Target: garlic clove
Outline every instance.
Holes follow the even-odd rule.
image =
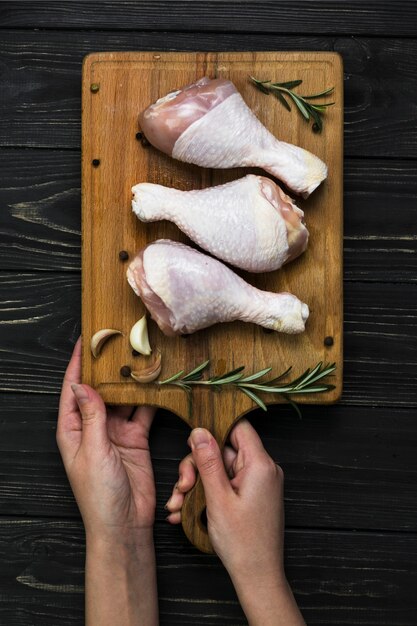
[[[150,355],[152,351],[149,342],[146,315],[144,315],[139,321],[135,323],[131,330],[130,335],[130,343],[133,349],[134,349],[141,354],[146,355]]]
[[[136,381],[140,383],[148,383],[154,381],[160,375],[162,367],[162,358],[160,350],[157,350],[157,355],[153,364],[141,370],[131,372],[131,377]]]
[[[90,345],[92,354],[96,359],[100,355],[102,348],[109,338],[117,334],[123,335],[121,331],[114,329],[101,329],[95,333],[91,339]]]

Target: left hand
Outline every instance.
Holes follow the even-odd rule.
[[[126,406],[107,408],[99,394],[86,384],[81,384],[81,338],[76,344],[64,378],[60,402],[57,432],[57,441],[67,474],[81,513],[85,527],[87,539],[99,537],[103,540],[123,539],[134,536],[139,540],[141,534],[146,538],[152,533],[155,511],[155,487],[148,440],[150,427],[156,410],[152,407],[143,406],[135,409]]]

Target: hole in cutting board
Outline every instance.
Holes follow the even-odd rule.
[[[200,520],[203,527],[207,530],[207,526],[208,522],[207,517],[207,510],[205,506],[200,516]]]

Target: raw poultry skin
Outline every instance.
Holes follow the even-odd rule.
[[[302,221],[304,214],[274,182],[262,176],[249,175],[243,178],[218,186],[201,190],[183,191],[149,183],[141,183],[132,188],[133,195],[132,208],[142,222],[151,222],[164,219],[172,221],[197,244],[218,258],[247,271],[256,272],[273,271],[295,258],[305,250],[308,240],[308,232]]]
[[[128,281],[135,293],[140,297],[163,332],[169,336],[192,333],[217,323],[238,320],[255,323],[264,327],[285,333],[294,334],[304,331],[306,321],[309,315],[308,306],[290,293],[274,293],[262,291],[250,285],[219,261],[197,251],[181,243],[168,240],[157,240],[139,252],[129,266],[127,273]]]
[[[282,181],[297,194],[307,197],[327,176],[327,167],[318,157],[299,147],[277,140],[262,124],[246,104],[231,81],[204,77],[194,84],[170,93],[145,109],[140,115],[139,120],[142,130],[151,144],[176,159],[208,168],[260,167]]]

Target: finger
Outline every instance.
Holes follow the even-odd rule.
[[[259,436],[247,419],[241,419],[233,428],[230,434],[230,442],[235,450],[241,452],[245,461],[267,454],[265,449]]]
[[[181,523],[181,512],[179,511],[172,513],[167,516],[166,519],[169,523],[174,525],[177,524]]]
[[[196,481],[197,474],[197,470],[195,462],[191,453],[180,462],[179,467],[179,479],[177,485],[178,490],[183,493],[188,492],[194,485]]]
[[[179,491],[178,486],[178,482],[174,486],[172,494],[168,500],[164,508],[172,513],[181,510],[184,500],[185,494]]]
[[[81,427],[81,420],[78,411],[78,406],[71,388],[71,384],[76,384],[81,382],[81,336],[75,344],[72,355],[66,370],[63,381],[59,407],[57,431],[61,433],[73,430],[79,430]]]
[[[234,493],[229,481],[223,461],[222,454],[216,441],[209,431],[203,428],[196,428],[191,433],[189,440],[191,446],[193,457],[199,472],[204,488],[206,498],[207,506],[216,506],[220,501],[225,499]]]
[[[109,445],[109,440],[107,430],[107,415],[105,405],[100,395],[93,389],[85,384],[72,384],[72,390],[80,411],[82,420],[82,443],[93,450],[99,450],[101,451]]]
[[[223,459],[227,474],[228,474],[229,478],[233,478],[235,474],[235,464],[238,454],[233,448],[229,446],[225,446],[223,453]]]
[[[146,433],[149,433],[154,417],[156,413],[156,407],[145,405],[136,408],[131,418],[132,422],[140,424],[144,429]]]
[[[165,506],[166,509],[172,512],[179,511],[182,507],[184,499],[184,494],[191,490],[196,481],[197,474],[197,470],[193,459],[192,454],[188,454],[181,462],[179,466],[179,479],[173,488],[172,493]]]

